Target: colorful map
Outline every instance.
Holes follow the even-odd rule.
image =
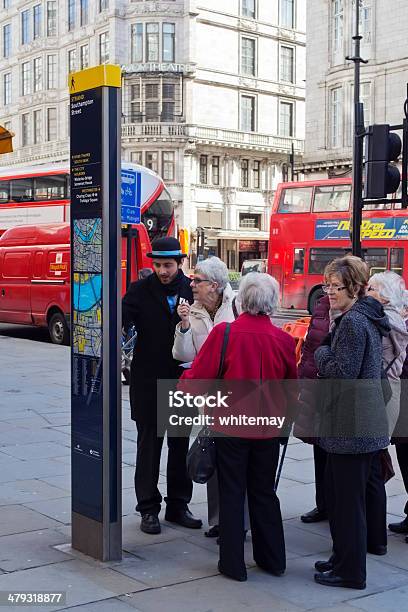
[[[74,354],[85,355],[98,358],[101,356],[102,338],[102,313],[101,309],[102,287],[102,274],[97,274],[79,273],[75,272],[73,276],[73,348]]]
[[[101,218],[86,218],[84,219],[78,219],[74,220],[73,244],[74,262],[73,268],[75,272],[102,273],[102,222]]]

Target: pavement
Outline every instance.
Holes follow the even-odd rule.
[[[268,575],[255,566],[252,557],[250,536],[245,546],[248,575],[247,583],[238,583],[219,575],[217,570],[218,552],[215,540],[204,538],[203,531],[191,531],[165,522],[162,514],[162,533],[153,537],[139,531],[140,518],[135,512],[133,477],[136,441],[135,427],[131,420],[127,388],[123,387],[123,561],[103,563],[71,550],[70,449],[70,408],[69,349],[44,342],[0,335],[0,591],[50,590],[67,592],[65,605],[32,606],[37,609],[97,612],[156,612],[163,608],[167,612],[254,611],[300,612],[306,610],[340,612],[366,611],[397,612],[408,609],[408,547],[402,536],[389,535],[389,553],[383,557],[368,556],[368,578],[366,591],[322,587],[313,582],[314,561],[329,558],[331,546],[327,522],[304,526],[299,519],[300,514],[314,507],[313,459],[311,447],[296,440],[290,442],[279,488],[287,548],[287,572],[280,578]],[[400,473],[387,484],[389,521],[401,520],[406,499]],[[206,486],[195,485],[191,510],[206,523]],[[166,456],[163,452],[160,487],[164,493]],[[6,609],[18,608],[10,603]]]

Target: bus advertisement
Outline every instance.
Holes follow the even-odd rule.
[[[268,261],[268,272],[279,281],[281,289],[281,307],[286,308],[308,310],[312,313],[316,302],[322,295],[323,274],[326,265],[335,258],[351,253],[350,230],[351,198],[351,178],[333,179],[286,183],[281,183],[277,188],[272,207]],[[402,209],[400,203],[390,202],[386,204],[372,204],[364,206],[361,233],[363,256],[370,269],[371,274],[389,269],[399,273],[408,283],[408,210]]]

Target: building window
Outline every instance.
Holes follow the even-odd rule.
[[[239,213],[239,224],[240,228],[255,229],[260,229],[261,221],[261,215],[257,214],[251,214]]]
[[[56,55],[48,55],[47,58],[47,89],[55,89],[56,87]]]
[[[343,0],[332,0],[332,18],[333,36],[332,47],[333,53],[337,53],[342,51],[343,43]]]
[[[242,16],[243,16],[255,19],[255,0],[242,0],[242,8],[241,12]]]
[[[280,48],[280,80],[285,82],[294,83],[294,47],[287,47],[282,45]]]
[[[3,26],[3,57],[7,59],[10,55],[11,51],[11,24],[6,24],[8,25]]]
[[[285,137],[293,137],[293,104],[290,102],[280,102],[279,109],[279,132],[280,136]]]
[[[29,43],[31,38],[30,37],[30,10],[26,10],[21,13],[21,41],[23,45]]]
[[[99,53],[100,65],[109,61],[109,32],[105,32],[99,35]]]
[[[363,37],[362,44],[370,44],[372,41],[372,10],[370,4],[366,0],[363,4],[360,10],[360,33]]]
[[[42,6],[40,4],[33,6],[33,38],[35,39],[40,37],[42,32]]]
[[[255,40],[253,39],[242,37],[241,42],[241,73],[245,75],[254,76],[255,74]]]
[[[332,148],[338,147],[342,145],[342,91],[340,87],[332,89],[330,93],[330,131],[331,135],[330,139],[330,143]]]
[[[146,167],[158,173],[158,161],[159,155],[157,151],[149,151],[147,152],[146,153]]]
[[[131,123],[138,123],[142,122],[143,118],[141,110],[141,87],[140,83],[130,85],[130,119]]]
[[[36,92],[41,91],[42,87],[42,59],[41,57],[39,58],[35,58],[33,61],[34,83],[34,92]]]
[[[101,12],[108,9],[109,5],[109,0],[99,0],[99,12]]]
[[[80,68],[81,70],[88,67],[89,65],[89,48],[88,44],[87,44],[80,46]]]
[[[33,143],[35,144],[39,144],[42,140],[42,111],[40,110],[35,110],[33,113]]]
[[[253,96],[249,96],[243,95],[241,98],[241,131],[248,132],[255,132],[255,99]]]
[[[56,36],[56,25],[57,21],[56,17],[56,0],[52,0],[47,2],[47,36]]]
[[[218,156],[213,156],[212,159],[211,169],[212,171],[212,184],[215,185],[219,185],[220,183],[220,157]]]
[[[11,5],[11,0],[3,0],[3,8],[5,9],[9,9]]]
[[[159,23],[147,23],[146,26],[146,58],[148,62],[154,61],[157,62],[159,61]]]
[[[163,48],[162,50],[163,62],[174,62],[175,58],[175,23],[163,23],[162,37],[162,41]]]
[[[23,147],[29,145],[29,113],[26,113],[22,115],[22,120],[21,143]]]
[[[72,49],[68,51],[68,73],[75,72],[76,68],[76,49]]]
[[[162,85],[162,107],[161,122],[174,122],[175,106],[175,92],[176,88],[175,83],[163,82]]]
[[[47,108],[47,131],[46,135],[47,137],[47,141],[52,141],[57,139],[57,109],[54,107],[50,108]]]
[[[88,23],[89,13],[89,7],[88,0],[80,0],[80,25],[85,27]]]
[[[260,168],[261,162],[258,160],[254,160],[252,164],[252,186],[255,190],[260,188]]]
[[[139,62],[143,62],[143,23],[131,24],[131,63]]]
[[[241,187],[246,188],[250,187],[249,186],[249,160],[247,159],[242,159],[241,162]]]
[[[68,30],[70,31],[74,29],[75,27],[75,21],[76,5],[75,0],[68,0]]]
[[[364,112],[364,123],[366,127],[371,124],[372,106],[371,83],[367,82],[361,84],[360,95],[360,99],[363,104]]]
[[[4,106],[11,104],[12,98],[11,76],[11,73],[7,73],[3,75],[3,100]]]
[[[208,178],[208,156],[206,155],[200,155],[199,166],[199,175],[200,183],[203,184],[207,184]]]
[[[175,175],[175,155],[174,151],[167,152],[165,150],[162,155],[162,176],[164,181],[174,181]]]
[[[22,63],[22,97],[31,93],[31,69],[30,62],[26,62]]]
[[[136,151],[138,152],[132,151],[130,155],[130,158],[131,162],[142,165],[142,155],[143,157],[142,151]]]
[[[145,118],[146,122],[158,122],[160,114],[159,111],[159,83],[144,83],[145,113]]]
[[[294,28],[295,21],[294,16],[295,11],[294,10],[295,6],[294,5],[295,0],[280,0],[280,24],[284,27],[292,29]]]

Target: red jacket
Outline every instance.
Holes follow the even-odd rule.
[[[223,375],[220,388],[231,391],[231,400],[228,407],[214,410],[213,415],[247,415],[247,417],[268,417],[287,416],[287,393],[290,383],[286,383],[287,387],[274,383],[268,385],[267,381],[297,379],[295,344],[293,338],[271,323],[269,317],[265,315],[254,316],[244,312],[231,325],[229,339],[224,362]],[[184,392],[188,391],[188,385],[184,381],[192,380],[196,381],[213,379],[217,377],[226,323],[221,323],[212,330],[193,363],[192,368],[183,373],[180,386]],[[224,428],[217,420],[213,429],[241,437],[271,437],[284,435],[284,431],[276,428],[240,425],[234,432],[230,427]],[[204,383],[200,390],[194,383],[195,390],[201,393],[209,393],[210,386]],[[295,393],[295,384],[291,390]]]

